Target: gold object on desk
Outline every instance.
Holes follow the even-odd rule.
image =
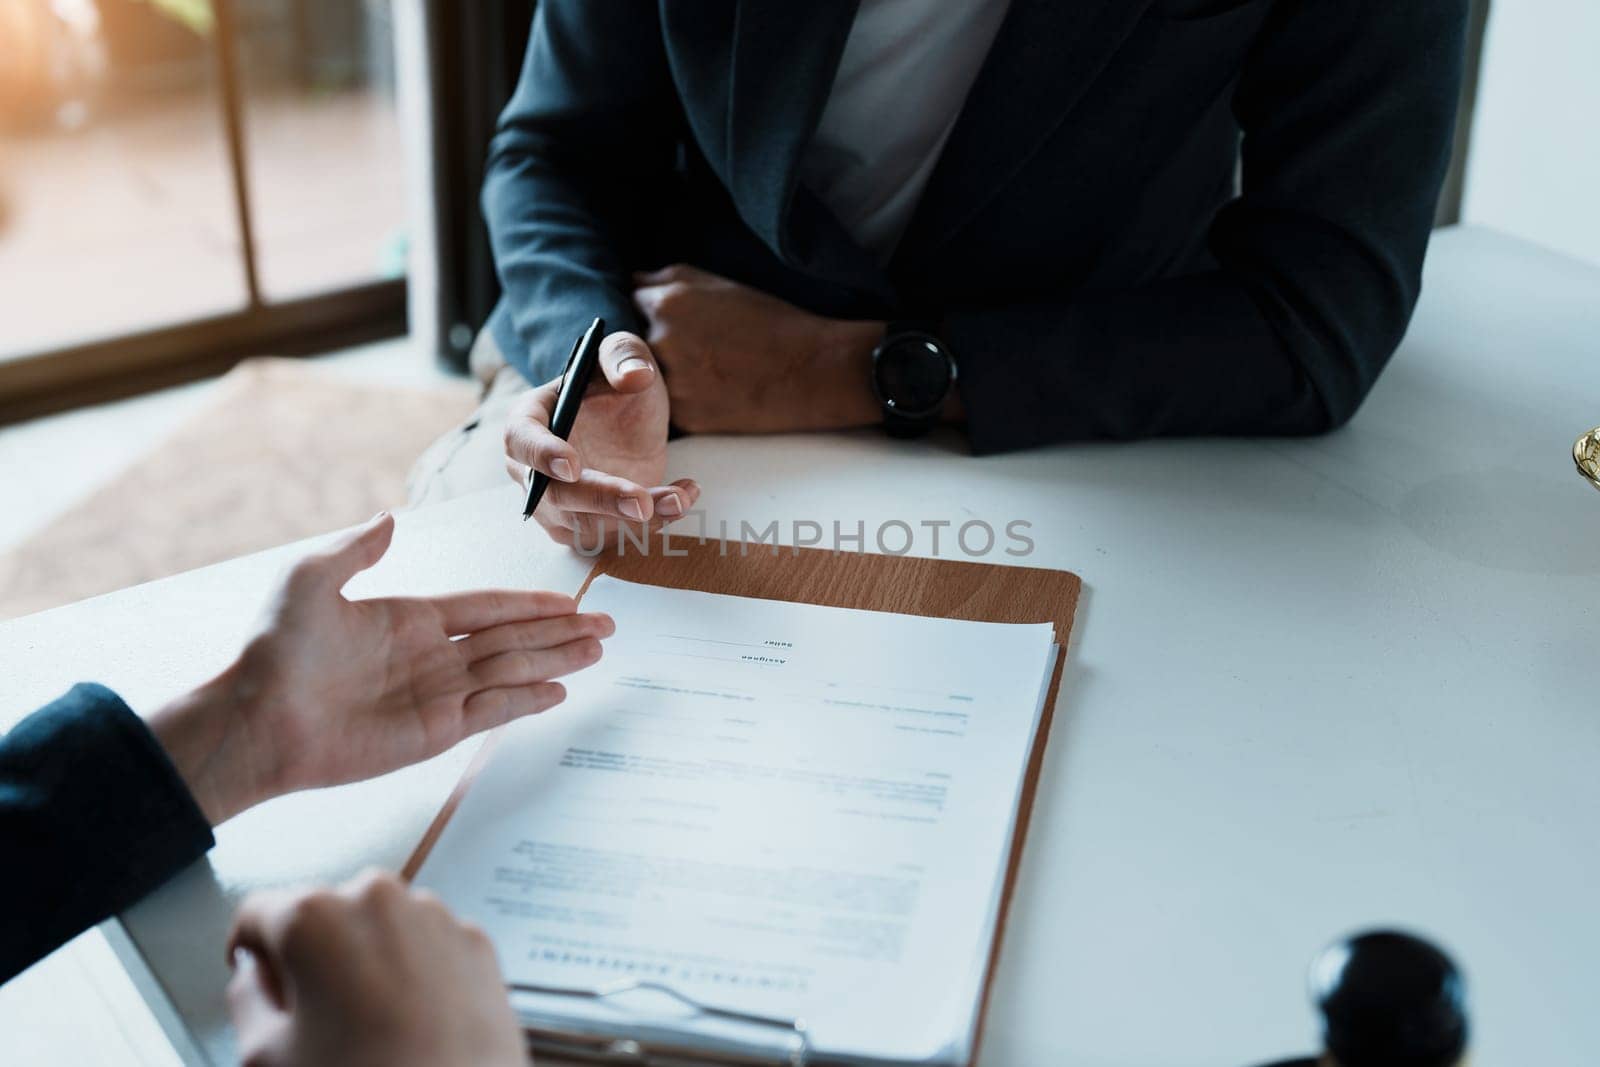
[[[1579,437],[1573,446],[1573,457],[1578,470],[1591,484],[1600,490],[1600,426]]]

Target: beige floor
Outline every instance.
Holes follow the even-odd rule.
[[[8,1067],[72,1064],[168,1066],[179,1060],[100,933],[91,931],[0,989],[0,1061]],[[147,396],[0,429],[0,491],[7,504],[0,508],[0,552],[26,537],[104,481],[122,465],[204,403],[213,383],[203,382]],[[402,340],[369,346],[317,360],[332,373],[395,384],[429,384],[444,380],[444,374]]]

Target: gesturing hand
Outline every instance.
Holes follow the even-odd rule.
[[[440,753],[471,734],[550,707],[564,699],[565,691],[554,679],[596,662],[614,624],[603,614],[577,614],[573,600],[563,595],[534,591],[486,591],[431,597],[348,600],[340,592],[349,579],[381,559],[393,538],[394,520],[385,513],[323,552],[307,557],[293,568],[272,604],[264,627],[235,662],[214,680],[156,713],[150,723],[213,824],[273,795],[372,777]]]
[[[335,890],[251,895],[241,906],[229,944],[235,974],[227,989],[229,1011],[236,1028],[241,1062],[259,1067],[431,1067],[444,1064],[478,1067],[522,1067],[525,1061],[522,1037],[504,989],[493,949],[481,930],[458,922],[431,894],[409,890],[391,875],[366,874]]]
[[[569,442],[560,440],[549,428],[561,382],[558,378],[532,390],[511,411],[506,430],[507,471],[523,485],[531,466],[553,479],[534,517],[557,543],[596,549],[619,523],[655,529],[685,514],[699,498],[699,486],[685,478],[664,486],[669,415],[667,390],[648,346],[632,333],[610,333],[601,344],[601,374],[592,378]]]

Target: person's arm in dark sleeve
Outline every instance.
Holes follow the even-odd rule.
[[[574,340],[596,315],[605,318],[609,331],[645,332],[631,298],[631,270],[641,264],[633,253],[652,223],[650,208],[671,174],[679,109],[667,65],[658,19],[652,5],[614,0],[546,0],[537,7],[522,75],[491,144],[482,197],[496,268],[519,343],[505,357],[534,384],[558,376]]]
[[[1466,0],[1350,0],[1344,4],[1278,3],[1271,12],[1241,74],[1233,105],[1243,131],[1243,195],[1220,210],[1208,238],[1217,269],[1122,291],[1080,293],[1068,302],[948,308],[942,327],[960,361],[960,391],[973,449],[982,454],[1072,439],[1190,434],[1291,434],[1324,432],[1349,420],[1399,343],[1419,295],[1422,261],[1450,151],[1466,18]]]
[[[114,693],[98,685],[78,685],[57,701],[23,720],[0,740],[0,849],[5,857],[6,876],[0,879],[0,984],[84,930],[132,905],[203,855],[213,845],[212,829],[160,743],[145,725]]]

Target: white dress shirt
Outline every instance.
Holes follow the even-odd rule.
[[[1008,9],[1009,0],[862,0],[818,127],[801,160],[801,182],[824,201],[856,241],[886,263],[911,217]]]

